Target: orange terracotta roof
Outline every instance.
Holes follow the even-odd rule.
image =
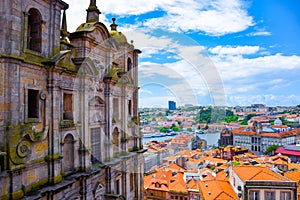
[[[184,150],[179,152],[175,155],[185,155],[189,157],[190,157],[194,155],[200,153],[198,151],[192,150]]]
[[[284,176],[293,181],[299,182],[300,180],[300,170],[294,170],[296,171],[292,171],[284,173]]]
[[[241,179],[241,180],[245,182],[247,180],[270,180],[287,181],[283,177],[269,169],[265,167],[257,166],[233,166],[233,170]]]
[[[224,170],[228,168],[228,163],[225,163],[217,167],[217,169]]]
[[[286,137],[290,136],[295,135],[297,134],[297,130],[293,130],[289,131],[285,131],[277,133],[264,132],[260,133],[261,136],[268,137]],[[252,131],[247,131],[246,128],[242,128],[244,127],[232,130],[230,131],[234,134],[245,135],[254,135],[257,133]],[[281,128],[285,128],[285,126],[277,126]]]
[[[298,184],[298,193],[300,193],[300,170],[297,170],[293,171],[284,173],[284,176],[293,181],[297,182]]]
[[[201,161],[198,159],[189,158],[188,161],[190,162],[194,162],[199,163]]]
[[[290,128],[286,125],[273,125],[270,127],[275,128]]]
[[[172,172],[170,171],[166,171],[168,172],[162,171],[164,172],[158,172],[154,174],[149,175],[144,177],[144,188],[147,189],[157,190],[164,191],[168,191],[169,181],[172,176]],[[159,186],[160,187],[156,187],[157,183]]]
[[[203,181],[216,180],[216,176],[215,178],[211,173],[208,173],[203,179]]]
[[[276,137],[278,138],[292,136],[294,135],[297,134],[291,131],[289,132],[283,131],[285,132],[273,133],[263,132],[259,135],[266,137]]]
[[[300,164],[294,163],[289,163],[288,166],[288,170],[295,169],[296,169],[300,170]]]
[[[286,156],[274,156],[273,158],[272,156],[273,162],[271,163],[276,164],[278,165],[279,164],[288,164],[289,162],[289,158]]]
[[[233,197],[228,194],[223,192],[224,193],[222,193],[214,199],[217,200],[222,200],[233,199],[235,198],[231,198]]]
[[[216,176],[216,180],[223,180],[228,181],[229,180],[229,176],[228,176],[226,171],[224,170],[219,172],[218,172]]]
[[[170,182],[169,188],[169,192],[184,193],[188,193],[188,191],[186,187],[185,183],[183,179],[183,173],[177,173],[175,176],[171,177]]]
[[[197,181],[194,179],[190,179],[192,180],[189,180],[187,184],[188,190],[195,190],[199,191],[199,189]]]
[[[233,134],[237,134],[248,135],[254,135],[257,133],[250,131],[243,131],[239,132],[233,132]]]
[[[156,171],[168,171],[177,172],[181,171],[181,172],[185,171],[185,169],[176,164],[172,164],[174,163],[164,166],[161,167],[156,169]]]
[[[239,199],[236,194],[233,190],[228,182],[226,181],[213,180],[211,181],[199,181],[199,185],[201,193],[201,195],[205,200],[228,199],[238,200]]]
[[[223,164],[227,163],[228,161],[223,159],[210,157],[206,157],[199,159],[202,161],[207,161],[212,163]]]

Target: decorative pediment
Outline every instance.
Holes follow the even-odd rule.
[[[54,56],[52,57],[51,62],[56,64],[54,65],[65,69],[71,71],[76,71],[76,67],[72,60],[72,53],[74,53],[70,50],[65,50],[61,51]]]
[[[84,23],[79,26],[76,31],[75,34],[79,32],[90,32],[89,35],[91,37],[95,39],[95,41],[99,42],[106,41],[109,37],[110,36],[108,31],[106,27],[103,23],[99,22],[87,22],[89,23]]]
[[[119,80],[118,72],[120,71],[120,68],[114,67],[113,66],[105,76],[104,78],[108,78],[116,82]]]
[[[105,189],[103,185],[99,182],[97,182],[93,190],[94,195],[94,199],[104,199],[101,197],[103,197]]]
[[[120,72],[122,73],[118,73],[119,77],[121,77],[119,81],[119,83],[125,85],[125,84],[128,85],[132,85],[133,83],[133,81],[131,77],[128,72],[126,74],[126,72],[124,73]]]
[[[104,106],[105,103],[103,99],[102,99],[98,96],[96,96],[92,98],[89,102],[89,106],[97,107],[101,107]]]
[[[97,29],[94,30],[94,31],[90,33],[90,36],[94,38],[96,42],[101,43],[106,40],[105,37],[105,36],[101,30]]]

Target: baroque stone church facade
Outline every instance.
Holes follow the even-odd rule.
[[[1,0],[0,5],[0,21],[1,25],[0,34],[0,199],[71,199],[143,199],[143,176],[144,166],[142,140],[138,126],[138,55],[142,52],[126,41],[126,36],[117,30],[117,25],[114,18],[109,30],[98,18],[101,13],[96,4],[96,0],[91,0],[87,12],[86,20],[72,34],[67,31],[66,11],[69,5],[61,0]]]

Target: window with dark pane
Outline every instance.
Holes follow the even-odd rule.
[[[63,100],[63,119],[66,120],[73,120],[73,112],[72,108],[73,110],[72,94],[68,94],[64,93]]]
[[[100,149],[101,151],[100,141],[101,143],[100,138],[100,128],[91,128],[91,160],[92,164],[94,164],[100,162],[101,158],[101,154]]]
[[[29,89],[28,92],[28,118],[39,118],[39,91],[37,90],[33,90]]]
[[[42,42],[42,18],[40,13],[37,9],[33,8],[32,7],[29,11],[28,20],[28,27],[27,40],[28,44],[27,48],[34,51],[39,52],[41,52]]]

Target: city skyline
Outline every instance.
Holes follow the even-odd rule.
[[[300,101],[300,95],[297,89],[299,82],[297,75],[300,70],[300,42],[297,38],[300,32],[300,18],[297,14],[298,2],[294,0],[289,2],[281,1],[239,1],[235,0],[221,1],[191,1],[187,3],[183,1],[152,1],[151,4],[145,1],[134,2],[122,0],[117,3],[109,1],[101,1],[97,2],[98,7],[102,13],[99,20],[108,26],[112,23],[111,18],[116,17],[119,31],[125,34],[129,42],[133,39],[133,44],[143,52],[140,58],[139,70],[140,102],[139,107],[152,107],[156,104],[166,108],[169,100],[176,101],[180,105],[188,104],[199,105],[250,105],[254,103],[262,103],[270,106],[285,105],[297,105]],[[72,2],[67,12],[68,27],[70,32],[74,32],[83,20],[75,20],[78,18],[82,19],[86,14],[82,8],[88,6],[88,1],[77,0]],[[65,1],[70,4],[70,0]]]

